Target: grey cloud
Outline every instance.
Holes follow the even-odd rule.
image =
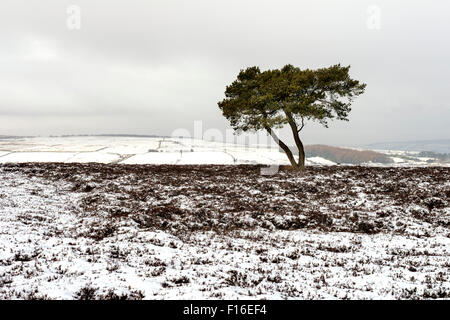
[[[305,143],[361,144],[387,140],[448,138],[450,111],[447,100],[450,47],[447,40],[450,23],[447,16],[450,6],[447,2],[403,1],[215,1],[207,0],[173,1],[125,1],[69,1],[47,0],[39,1],[8,0],[0,2],[0,135],[99,133],[169,134],[179,127],[192,129],[194,120],[205,120],[204,126],[225,130],[227,125],[216,105],[222,97],[225,86],[233,80],[240,69],[256,64],[263,68],[277,68],[287,63],[314,68],[339,63],[352,65],[351,75],[368,84],[366,93],[355,102],[350,122],[332,124],[328,130],[310,123],[304,132]],[[81,8],[82,25],[80,31],[69,31],[66,26],[66,9],[73,3]],[[367,7],[377,4],[381,10],[381,30],[369,30],[366,25]]]

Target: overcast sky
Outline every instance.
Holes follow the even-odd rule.
[[[203,129],[216,128],[223,131],[229,128],[216,103],[223,98],[225,86],[233,81],[240,69],[257,64],[261,69],[278,68],[289,63],[301,67],[317,68],[339,63],[351,66],[351,76],[367,84],[366,93],[354,102],[350,122],[332,123],[328,129],[308,123],[302,134],[305,144],[320,143],[339,145],[353,145],[387,141],[437,139],[450,138],[450,107],[448,95],[450,91],[450,2],[445,0],[421,1],[319,1],[179,0],[117,0],[66,1],[62,0],[1,0],[0,5],[0,135],[26,135],[122,133],[167,135],[180,128],[192,131],[194,120],[203,120]],[[70,5],[77,5],[81,10],[81,29],[73,29],[76,13],[67,10]]]

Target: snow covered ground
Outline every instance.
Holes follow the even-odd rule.
[[[45,162],[63,162],[67,163],[76,162],[85,163],[89,162],[135,164],[244,164],[248,163],[273,164],[288,164],[286,156],[275,147],[261,146],[250,146],[230,144],[183,138],[144,137],[79,136],[81,137],[42,137],[0,140],[0,163]]]
[[[303,176],[286,170],[272,176],[261,176],[259,166],[167,166],[96,164],[0,164],[0,299],[225,299],[374,299],[397,299],[450,298],[450,172],[448,168],[420,168],[335,167],[315,166]],[[144,147],[135,157],[147,155]]]
[[[156,137],[76,136],[72,137],[41,137],[14,139],[0,139],[0,163],[46,162],[83,163],[93,162],[102,163],[143,164],[250,164],[283,165],[289,164],[286,155],[275,146],[257,145],[243,145],[182,138]],[[389,166],[429,166],[428,158],[417,157],[418,152],[412,152],[385,150],[380,151],[390,156],[395,162]],[[319,157],[307,157],[306,161],[307,165],[335,165],[332,161]],[[383,164],[371,163],[370,166],[380,166]]]

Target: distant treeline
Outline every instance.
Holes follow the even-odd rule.
[[[170,138],[170,136],[151,135],[147,135],[141,134],[143,135],[137,134],[75,134],[71,135],[50,135],[50,137],[55,138],[79,137],[129,137],[148,138]]]
[[[392,159],[386,155],[378,152],[366,150],[362,151],[344,148],[335,147],[324,145],[310,145],[305,147],[306,157],[321,157],[332,161],[337,163],[356,164],[360,164],[369,162],[380,163],[393,163]]]
[[[16,139],[32,138],[32,136],[14,136],[0,135],[0,140]]]
[[[421,157],[427,157],[437,159],[442,162],[450,162],[450,154],[448,153],[438,153],[430,151],[421,151],[418,156]]]

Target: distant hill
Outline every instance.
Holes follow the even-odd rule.
[[[438,153],[450,153],[450,139],[441,139],[437,140],[411,141],[384,142],[365,145],[362,147],[370,149],[387,150],[412,151],[428,151]]]
[[[170,138],[171,136],[152,135],[138,134],[77,134],[73,135],[50,135],[50,137],[100,137],[126,137],[145,138]]]
[[[4,140],[17,139],[32,138],[32,136],[12,136],[4,135],[0,135],[0,140]]]
[[[306,157],[321,157],[332,161],[337,163],[358,164],[366,163],[370,162],[387,164],[393,162],[391,158],[384,154],[378,152],[367,150],[360,151],[352,149],[336,147],[324,145],[309,145],[305,147]]]

